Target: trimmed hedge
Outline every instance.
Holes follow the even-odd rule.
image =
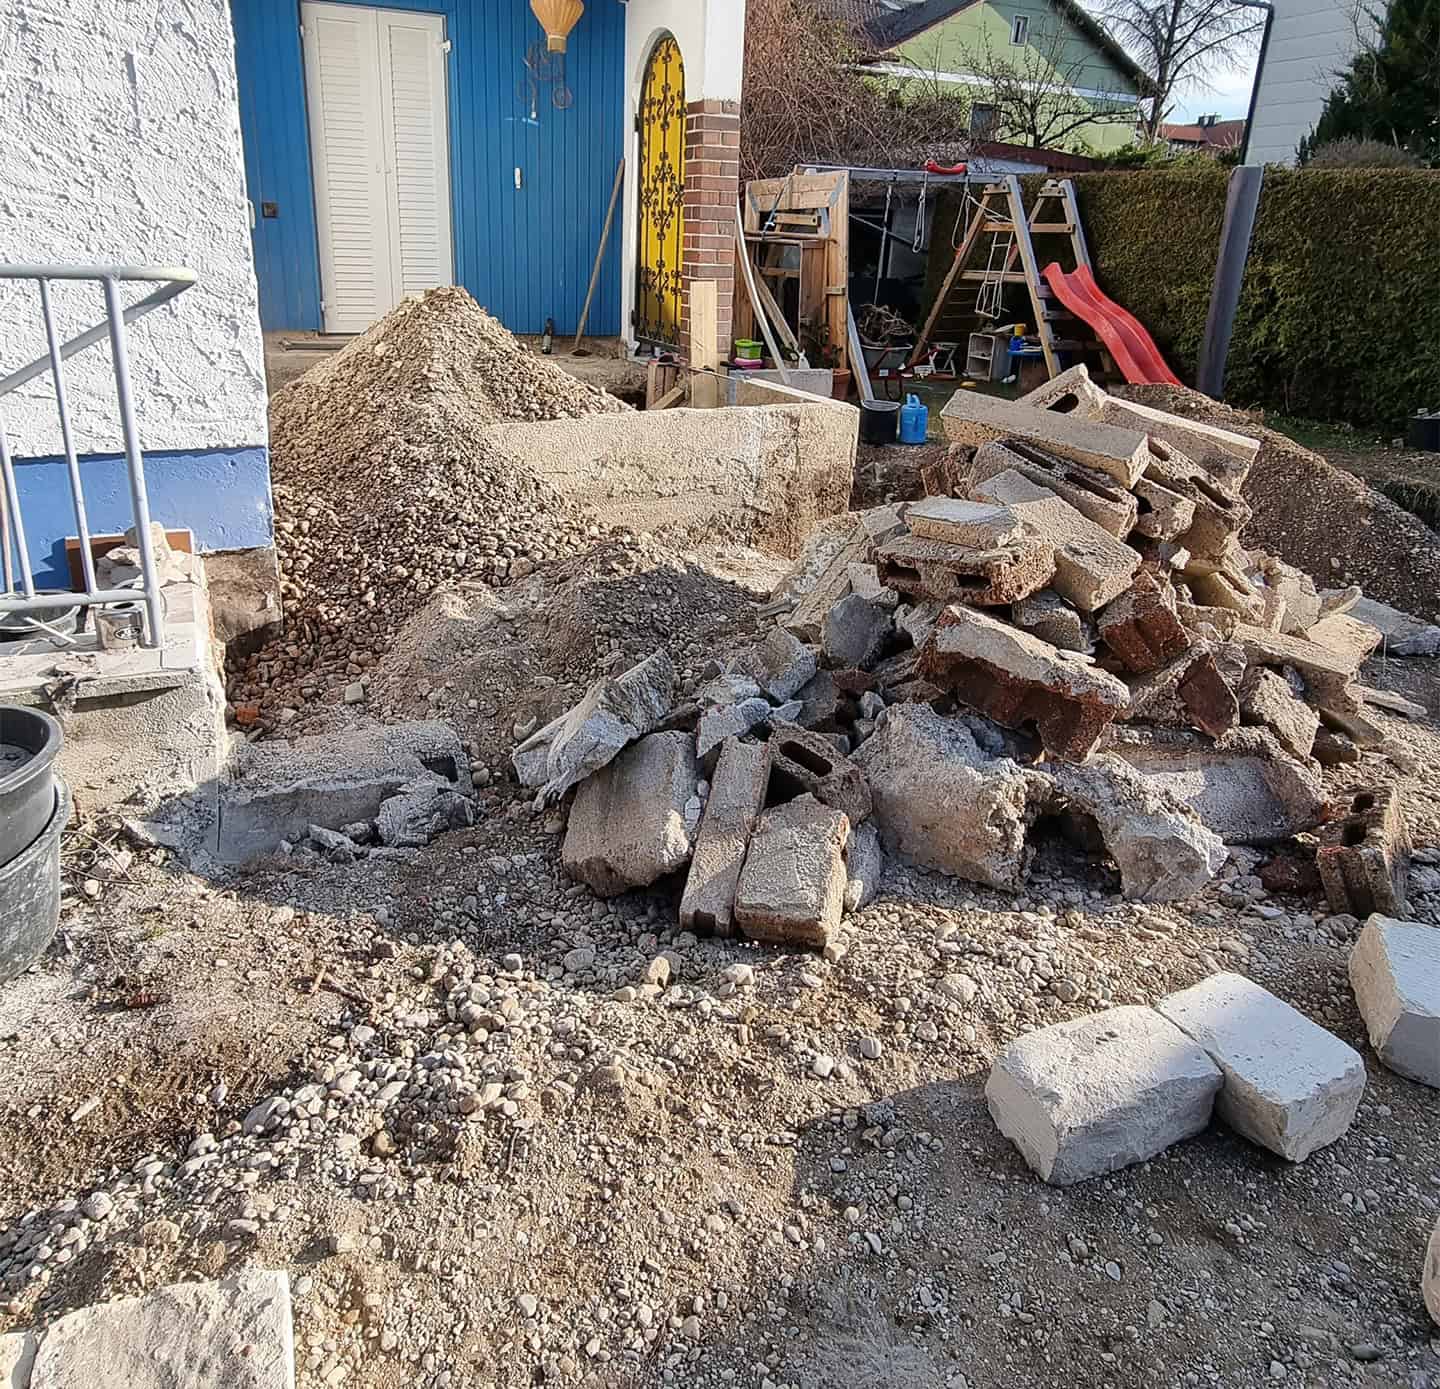
[[[1440,407],[1440,170],[1295,170],[1267,168],[1227,366],[1226,399],[1308,417],[1396,431],[1414,409]],[[1180,376],[1192,382],[1208,306],[1230,171],[1188,168],[1079,175],[1075,181],[1096,276],[1106,293],[1141,319]],[[932,291],[949,260],[944,242],[933,252],[930,279]],[[1025,179],[1027,198],[1033,197],[1039,178]],[[1042,265],[1052,248],[1041,246]]]

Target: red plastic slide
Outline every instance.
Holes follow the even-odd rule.
[[[1042,274],[1052,290],[1066,308],[1092,326],[1128,382],[1135,384],[1181,384],[1168,367],[1149,334],[1136,318],[1103,294],[1086,266],[1067,275],[1056,262],[1043,268]]]

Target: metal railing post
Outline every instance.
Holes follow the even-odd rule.
[[[103,284],[116,386],[138,548],[140,556],[149,628],[147,646],[160,646],[163,641],[163,618],[150,531],[150,515],[129,376],[123,315],[117,283],[113,276],[105,276]]]
[[[7,434],[2,420],[0,420],[0,472],[3,476],[3,484],[9,525],[6,532],[13,536],[18,561],[20,582],[27,598],[34,598],[35,592],[23,522],[19,504],[18,489]],[[7,553],[7,568],[9,563],[9,557]]]

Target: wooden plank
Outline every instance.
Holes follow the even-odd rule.
[[[760,307],[760,296],[744,237],[740,230],[741,220],[740,200],[737,196],[735,207],[737,216],[735,234],[735,243],[743,280],[751,303],[756,309],[755,318],[762,331],[763,338],[775,362],[783,383],[788,386],[791,381],[788,369],[770,328],[766,315]]]
[[[1044,307],[1039,290],[1040,276],[1034,248],[1024,216],[1023,199],[1018,178],[1012,174],[1006,178],[1013,221],[1017,224],[1015,241],[1024,270],[1036,324],[1048,372],[1051,379],[1060,373],[1053,344],[1054,334],[1042,311]]]
[[[907,364],[913,367],[924,354],[930,337],[944,310],[957,278],[965,277],[964,265],[983,231],[986,214],[989,208],[992,189],[987,186],[968,230],[938,291]]]
[[[779,339],[798,355],[799,345],[795,333],[791,330],[780,306],[766,282],[766,275],[771,272],[762,267],[756,267],[755,287],[760,301],[757,308],[769,321]]]
[[[1082,265],[1093,270],[1078,206],[1078,201],[1072,179],[1061,180],[1061,192],[1068,219],[1072,225],[1072,247],[1078,266]]]
[[[720,382],[717,374],[720,361],[718,323],[718,283],[713,280],[704,279],[691,281],[689,293],[690,325],[690,365],[696,373],[691,379],[691,404],[699,408],[714,408],[720,404]]]
[[[685,396],[688,382],[682,379],[674,386],[647,408],[655,410],[664,410],[679,403]]]

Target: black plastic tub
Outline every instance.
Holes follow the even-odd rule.
[[[44,830],[52,814],[54,765],[64,738],[59,724],[45,712],[26,707],[0,704],[0,870],[29,847]]]
[[[861,405],[860,436],[867,443],[877,445],[893,444],[897,441],[900,405],[898,401],[872,400]]]
[[[59,922],[61,878],[60,869],[61,835],[70,818],[72,805],[69,787],[60,777],[45,781],[50,797],[49,815],[38,837],[17,857],[0,867],[0,985],[17,976],[36,962],[54,937]]]

